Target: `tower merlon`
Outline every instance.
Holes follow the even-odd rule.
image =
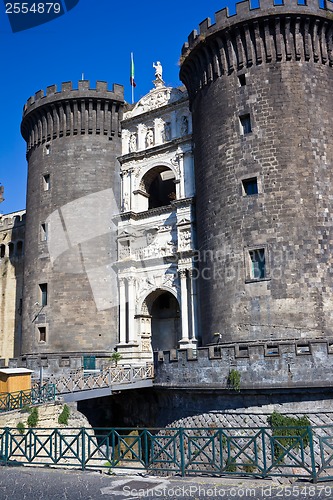
[[[47,104],[51,101],[53,102],[68,99],[73,99],[82,97],[89,98],[94,98],[98,97],[115,101],[124,102],[124,87],[119,84],[112,84],[112,90],[108,90],[108,84],[104,81],[96,81],[96,88],[90,87],[90,80],[80,80],[77,88],[73,88],[73,83],[70,81],[61,83],[61,91],[57,91],[57,85],[48,86],[46,90],[46,96],[43,90],[40,90],[28,99],[23,109],[23,115],[27,114],[31,110],[41,105]]]
[[[188,35],[188,46],[184,45],[182,51],[182,55],[186,55],[186,50],[194,48],[199,43],[204,41],[206,37],[211,35],[220,30],[244,21],[256,18],[260,18],[266,15],[282,14],[287,11],[288,13],[317,15],[325,17],[325,12],[333,12],[333,2],[330,0],[326,0],[323,7],[320,6],[319,0],[307,0],[305,5],[298,4],[298,0],[284,0],[283,5],[276,5],[273,0],[260,0],[260,6],[252,9],[250,0],[247,0],[236,3],[236,14],[231,14],[227,7],[220,10],[215,13],[215,21],[212,23],[210,18],[207,18],[199,24],[199,33],[195,29]]]

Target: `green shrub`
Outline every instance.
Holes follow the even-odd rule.
[[[21,435],[24,434],[25,430],[25,427],[23,423],[21,422],[19,422],[16,427],[17,427],[17,429]]]
[[[292,448],[296,450],[300,448],[300,441],[302,442],[304,450],[309,444],[309,435],[304,432],[307,426],[312,426],[307,416],[299,417],[293,417],[282,415],[278,412],[274,411],[267,419],[268,423],[272,429],[272,436],[279,436],[275,441],[274,448],[274,457],[277,461],[284,462],[284,457],[285,449]]]
[[[244,471],[247,473],[252,473],[258,470],[258,468],[253,462],[249,461],[248,461],[242,466]]]
[[[239,371],[234,369],[233,369],[229,372],[228,381],[228,386],[238,392],[240,392],[240,387],[241,375]]]
[[[65,404],[63,409],[58,418],[58,422],[59,424],[68,425],[68,420],[70,415],[70,411],[69,407]]]
[[[235,459],[233,458],[229,458],[226,463],[225,471],[228,472],[236,472],[237,468]]]
[[[115,364],[117,367],[118,362],[122,357],[122,355],[118,352],[114,351],[111,356],[110,358]]]
[[[30,414],[27,420],[27,423],[30,428],[36,427],[39,419],[38,411],[37,407],[34,407],[34,408],[30,410]]]
[[[23,413],[30,413],[31,409],[29,405],[25,405],[21,408],[20,412]]]

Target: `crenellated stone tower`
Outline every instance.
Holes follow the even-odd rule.
[[[41,91],[29,99],[24,109],[22,125],[22,134],[27,143],[28,175],[23,314],[23,331],[22,354],[55,353],[111,352],[118,340],[116,289],[112,264],[116,259],[116,245],[112,229],[111,217],[119,210],[120,178],[117,157],[121,152],[120,121],[122,117],[123,99],[123,87],[115,84],[110,92],[105,82],[97,82],[95,89],[91,89],[88,81],[80,81],[77,89],[73,89],[71,82],[63,83],[60,92],[54,86],[48,87],[46,95]]]
[[[260,8],[252,10],[248,1],[237,4],[237,14],[230,17],[226,8],[216,13],[214,25],[207,19],[200,24],[200,33],[193,31],[183,48],[180,76],[189,93],[192,114],[197,203],[198,254],[202,329],[205,343],[212,342],[219,333],[222,341],[239,341],[328,337],[333,335],[333,279],[332,262],[333,248],[332,225],[333,203],[333,139],[331,129],[333,101],[333,18],[331,1],[321,10],[316,0],[308,0],[304,6],[290,0],[275,6],[272,1],[262,0]]]

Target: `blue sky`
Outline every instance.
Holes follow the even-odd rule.
[[[27,166],[25,156],[25,144],[20,134],[20,124],[23,106],[26,100],[37,91],[50,85],[72,80],[76,86],[83,73],[94,87],[96,80],[103,80],[125,86],[125,99],[130,103],[131,91],[129,83],[130,52],[134,51],[136,88],[135,101],[146,94],[153,86],[154,71],[151,64],[159,59],[163,66],[163,77],[167,85],[176,86],[180,85],[178,76],[179,70],[178,62],[182,45],[187,39],[187,35],[206,17],[213,17],[214,13],[227,5],[234,5],[233,0],[211,0],[207,2],[191,0],[161,2],[157,0],[132,1],[94,0],[80,0],[77,6],[63,16],[41,26],[17,33],[12,33],[3,2],[0,3],[0,57],[2,72],[0,83],[1,104],[0,109],[0,181],[5,187],[5,200],[0,206],[0,213],[8,213],[25,208]]]

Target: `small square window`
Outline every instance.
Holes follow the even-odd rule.
[[[244,74],[242,74],[238,76],[238,78],[240,86],[246,86],[246,75]]]
[[[50,176],[49,174],[45,174],[43,177],[43,190],[46,191],[50,190]]]
[[[246,115],[241,115],[239,118],[240,120],[241,134],[244,135],[251,133],[252,131],[251,121],[250,114],[244,114]]]
[[[41,306],[46,306],[48,302],[48,288],[47,283],[41,283],[43,284],[39,284],[39,302]]]
[[[266,276],[266,262],[265,251],[264,247],[259,249],[249,250],[250,264],[250,278],[254,280],[264,279]]]
[[[38,338],[39,342],[46,342],[46,326],[38,326]]]
[[[243,195],[245,196],[249,196],[258,194],[258,182],[257,177],[255,177],[251,178],[242,180],[242,187]]]
[[[44,242],[48,240],[48,224],[46,223],[42,223],[41,225],[40,236],[40,240]]]

